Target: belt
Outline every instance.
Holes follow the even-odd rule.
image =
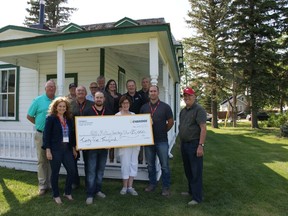
[[[37,129],[37,132],[42,133],[44,132],[42,131]]]

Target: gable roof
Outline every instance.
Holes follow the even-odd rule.
[[[81,31],[85,30],[85,29],[78,25],[73,23],[71,23],[69,24],[62,29],[61,31],[64,32],[74,32]]]
[[[21,31],[26,32],[41,34],[50,34],[54,33],[46,29],[39,29],[37,28],[25,27],[12,25],[8,25],[2,28],[0,28],[0,34],[6,31],[13,30]]]
[[[239,96],[238,94],[236,98],[237,100],[238,101],[239,101],[245,104],[247,104],[246,101],[243,101],[239,99],[242,97],[246,98],[245,95],[241,94]],[[226,99],[221,102],[220,105],[223,105],[234,98],[232,96],[231,97],[230,95],[229,99]]]
[[[141,33],[154,32],[159,32],[163,31],[167,33],[168,37],[170,37],[171,47],[180,44],[175,39],[171,33],[170,24],[165,22],[164,18],[143,19],[135,21],[140,25],[119,25],[115,28],[115,24],[130,22],[131,19],[126,17],[116,22],[105,23],[86,25],[79,26],[73,23],[68,24],[68,25],[55,28],[50,30],[46,30],[26,27],[12,26],[8,26],[0,29],[0,48],[14,46],[31,44],[38,43],[51,42],[60,40],[79,39],[87,37],[107,36],[125,34]],[[16,29],[20,31],[29,32],[35,33],[35,35],[28,37],[19,38],[19,37],[6,40],[1,40],[1,33],[12,29]],[[74,30],[77,28],[79,31]],[[83,31],[80,30],[83,29]]]
[[[116,22],[101,23],[84,25],[78,26],[79,25],[76,25],[86,31],[97,30],[101,30],[117,28],[125,27],[142,26],[152,25],[167,24],[164,18],[153,18],[147,19],[133,20],[129,18],[126,17]],[[72,24],[75,25],[74,23],[70,23],[70,24],[52,29],[51,30],[55,32],[63,32],[63,29],[65,29]]]
[[[61,40],[61,44],[66,42],[70,45],[72,44],[68,42],[73,40],[77,41],[81,40],[85,42],[85,46],[88,46],[89,40],[85,40],[97,37],[102,38],[107,37],[131,35],[131,37],[135,39],[134,34],[139,39],[138,34],[143,41],[147,41],[152,37],[158,37],[161,45],[162,45],[160,52],[166,51],[167,54],[172,61],[171,63],[178,66],[175,71],[179,77],[179,70],[183,71],[183,53],[179,55],[178,50],[183,48],[181,43],[176,41],[171,32],[170,24],[165,22],[164,18],[158,18],[134,20],[126,17],[116,22],[102,23],[98,24],[82,25],[81,26],[73,23],[48,30],[28,27],[8,26],[0,29],[0,49],[6,50],[11,49],[16,46],[20,46],[26,52],[24,47],[32,46],[39,48],[39,44],[50,43],[49,47],[54,46]],[[6,37],[2,36],[12,29],[16,29],[18,30],[17,34],[14,32]],[[25,35],[20,33],[27,32],[33,33]]]
[[[114,24],[114,27],[121,27],[132,26],[136,26],[140,24],[138,22],[126,17],[124,17],[124,18],[120,20]]]

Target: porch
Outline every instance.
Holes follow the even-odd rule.
[[[0,167],[13,168],[17,170],[22,170],[34,172],[37,172],[37,158],[36,149],[34,141],[34,137],[35,131],[13,130],[0,130]],[[104,177],[105,178],[121,179],[121,166],[116,154],[116,156],[114,156],[114,160],[111,162],[108,155],[107,162]],[[146,162],[144,153],[143,161],[138,167],[138,174],[135,180],[148,180],[148,174]],[[82,153],[81,153],[80,161],[78,163],[78,167],[79,175],[84,176],[84,165]],[[159,179],[161,175],[160,163],[157,163],[157,178]],[[60,171],[61,174],[65,174],[66,172],[63,166]],[[174,144],[175,139],[170,142]],[[170,145],[170,150],[172,149],[173,145]]]

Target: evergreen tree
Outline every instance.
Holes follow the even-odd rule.
[[[249,93],[249,99],[251,104],[252,120],[251,126],[254,128],[258,127],[257,116],[257,112],[266,105],[269,100],[269,98],[274,96],[276,87],[275,76],[273,76],[273,72],[279,71],[279,64],[280,56],[277,52],[279,48],[277,40],[283,32],[285,24],[285,13],[287,13],[287,1],[279,0],[233,0],[231,7],[229,32],[230,36],[230,47],[233,47],[235,55],[234,56],[234,61],[236,66],[236,70],[242,72],[245,84]]]
[[[78,9],[74,8],[61,6],[68,3],[68,0],[45,0],[45,17],[44,24],[50,28],[54,28],[62,24],[69,22],[71,14]],[[33,25],[39,23],[39,11],[40,9],[39,0],[31,0],[26,3],[31,6],[29,7],[31,8],[26,8],[26,12],[27,11],[29,15],[25,16],[24,25],[28,26]]]
[[[211,98],[211,113],[213,114],[212,127],[217,128],[218,126],[217,116],[219,91],[222,91],[223,83],[226,69],[223,63],[223,55],[225,47],[223,35],[223,31],[225,26],[227,11],[229,7],[229,0],[189,0],[191,6],[191,10],[188,14],[189,18],[187,22],[192,28],[196,30],[196,34],[188,38],[184,39],[183,43],[184,45],[184,50],[187,66],[190,72],[195,74],[199,82],[203,82],[205,85],[205,92],[208,92],[207,96]]]

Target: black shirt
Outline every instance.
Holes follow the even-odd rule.
[[[132,102],[132,106],[131,104],[129,111],[136,113],[134,114],[139,114],[140,110],[140,109],[145,102],[142,97],[138,92],[137,93],[136,91],[134,96],[131,96],[128,92],[123,95],[127,95],[131,100]]]
[[[149,94],[149,90],[145,91],[147,92],[143,91],[143,89],[139,90],[138,92],[141,96],[144,102],[145,103],[150,101]]]

